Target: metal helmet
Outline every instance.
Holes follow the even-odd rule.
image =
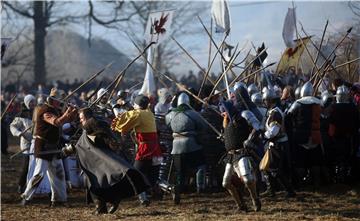
[[[323,107],[326,107],[332,102],[333,94],[326,90],[322,92],[321,95],[321,103]]]
[[[262,100],[272,100],[278,97],[277,96],[275,89],[274,91],[274,88],[269,87],[271,88],[266,88],[262,91],[264,91],[262,96]]]
[[[233,88],[235,90],[233,91],[237,91],[240,87],[246,88],[246,85],[242,82],[236,82]]]
[[[300,97],[312,96],[314,89],[313,91],[313,87],[312,83],[308,81],[308,82],[305,83],[302,87],[300,93]]]
[[[177,106],[179,106],[183,104],[189,105],[190,107],[190,101],[189,96],[185,93],[184,92],[182,93],[178,96],[177,102]]]
[[[337,103],[345,103],[349,102],[349,89],[344,85],[337,87],[336,95],[336,99]]]
[[[295,98],[298,99],[300,98],[300,95],[301,87],[297,87],[295,91]]]
[[[253,83],[254,84],[250,84],[247,89],[249,96],[251,96],[256,93],[260,91],[259,90],[255,84]]]
[[[253,93],[255,94],[251,95],[251,101],[257,105],[255,106],[259,106],[258,107],[263,105],[262,98],[262,97],[261,93],[257,92],[259,93]]]
[[[275,98],[281,98],[282,94],[282,90],[279,86],[275,85],[273,88],[274,91],[276,96]]]

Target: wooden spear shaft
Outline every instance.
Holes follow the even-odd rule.
[[[202,90],[205,83],[210,72],[212,66],[215,60],[217,55],[220,52],[217,50],[207,70],[201,85],[198,93],[198,96],[200,96]],[[228,36],[227,34],[223,39],[220,45],[222,46]],[[210,39],[210,43],[211,45],[211,41]]]
[[[171,39],[174,40],[174,41],[181,49],[194,63],[200,70],[203,75],[206,76],[206,74],[204,70],[205,69],[201,67],[199,63],[195,60],[185,48],[172,36],[171,35]],[[209,80],[213,85],[215,84],[214,81],[209,78],[206,79]]]
[[[79,86],[73,91],[64,98],[65,101],[78,91],[80,89],[94,79],[99,75],[102,73],[114,63],[112,62],[111,62],[108,64],[102,69],[96,73],[86,81]]]
[[[327,28],[329,21],[330,20],[327,20],[323,31],[322,36],[319,47],[319,51],[318,49],[315,60],[315,64],[316,64],[316,61],[317,63],[319,57],[320,51],[322,47],[323,42]],[[311,71],[311,76],[313,75],[315,70],[315,66],[316,65],[314,65]],[[301,24],[302,28],[304,27]]]
[[[11,105],[14,101],[17,95],[18,94],[15,94],[10,101],[6,107],[1,115],[0,121],[1,121],[3,117],[4,117]]]

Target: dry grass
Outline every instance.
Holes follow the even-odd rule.
[[[339,185],[326,187],[320,192],[314,192],[308,191],[298,192],[298,196],[294,199],[289,200],[284,198],[284,193],[279,193],[275,199],[265,198],[262,199],[262,211],[257,213],[253,212],[243,213],[236,212],[232,199],[225,192],[221,193],[207,194],[199,196],[195,194],[190,194],[182,195],[181,205],[175,206],[170,199],[170,196],[166,195],[164,200],[160,201],[154,201],[150,206],[145,208],[138,205],[138,201],[134,198],[123,201],[120,205],[119,209],[115,214],[96,216],[92,214],[93,210],[93,205],[88,206],[84,203],[85,201],[84,193],[80,190],[70,192],[68,202],[70,206],[52,209],[48,208],[49,200],[48,196],[39,196],[34,199],[30,205],[23,207],[19,205],[20,200],[19,196],[16,192],[16,184],[19,173],[19,159],[10,161],[7,156],[2,156],[1,171],[2,178],[1,182],[2,186],[1,193],[1,220],[111,220],[145,220],[149,221],[154,220],[253,220],[322,220],[326,221],[339,220],[360,220],[360,197],[358,188],[352,190],[349,186]]]

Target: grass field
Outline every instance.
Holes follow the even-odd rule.
[[[161,201],[153,201],[149,207],[144,207],[140,206],[136,198],[128,199],[120,203],[120,207],[115,214],[103,215],[97,216],[93,215],[94,205],[86,205],[84,193],[82,190],[71,190],[68,195],[68,203],[67,207],[49,208],[49,196],[39,196],[35,197],[31,204],[25,207],[19,205],[20,199],[19,194],[16,193],[17,181],[20,172],[20,162],[19,158],[10,161],[8,156],[1,156],[1,220],[85,220],[89,221],[94,220],[144,220],[148,221],[155,220],[287,220],[322,220],[326,221],[339,220],[360,220],[360,185],[354,188],[344,185],[335,185],[324,187],[321,192],[305,191],[298,192],[296,198],[292,199],[285,199],[283,192],[278,193],[276,198],[262,198],[262,211],[257,213],[253,212],[243,213],[237,212],[230,195],[224,192],[200,195],[194,194],[188,194],[182,195],[182,200],[180,205],[174,205],[168,195]],[[15,152],[18,147],[12,146],[9,152]],[[251,207],[249,198],[245,198],[250,209]]]

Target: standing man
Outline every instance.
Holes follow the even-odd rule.
[[[46,102],[37,109],[34,114],[34,121],[35,123],[33,135],[35,140],[35,158],[36,166],[32,178],[30,179],[24,192],[21,196],[22,198],[22,205],[26,205],[32,197],[37,187],[44,176],[44,173],[47,172],[49,178],[51,189],[51,208],[62,204],[67,201],[67,197],[66,188],[64,168],[61,159],[58,159],[58,154],[48,153],[47,152],[55,151],[60,149],[59,141],[61,128],[64,123],[71,122],[76,115],[76,108],[68,107],[64,114],[61,115],[61,104],[58,99],[60,96],[56,88],[53,88]]]
[[[159,166],[162,160],[162,153],[160,148],[154,114],[150,111],[149,106],[150,101],[148,97],[141,94],[134,99],[134,109],[117,116],[113,121],[111,126],[112,130],[125,134],[135,129],[137,145],[137,150],[134,165],[134,167],[143,173],[150,182],[152,186],[155,186],[157,177],[158,177]],[[148,206],[150,202],[145,191],[138,196],[142,205]]]
[[[177,186],[181,188],[184,183],[185,173],[195,169],[196,172],[196,183],[198,192],[202,192],[205,187],[205,168],[206,170],[203,148],[199,141],[201,139],[200,134],[206,127],[205,123],[196,111],[192,110],[190,106],[190,100],[187,94],[183,92],[177,97],[177,107],[172,110],[165,118],[166,124],[172,129],[173,135],[173,148],[171,154],[173,155],[174,163],[178,181]],[[180,198],[174,201],[179,202]]]
[[[18,193],[23,193],[25,189],[26,185],[26,180],[28,171],[29,163],[29,155],[28,155],[30,148],[32,137],[31,129],[28,129],[33,126],[32,119],[32,115],[36,104],[36,100],[34,96],[29,94],[24,97],[24,104],[22,104],[22,109],[19,115],[16,117],[14,119],[10,125],[10,130],[13,136],[20,137],[20,147],[23,152],[23,166],[21,174],[19,178],[18,187]]]

